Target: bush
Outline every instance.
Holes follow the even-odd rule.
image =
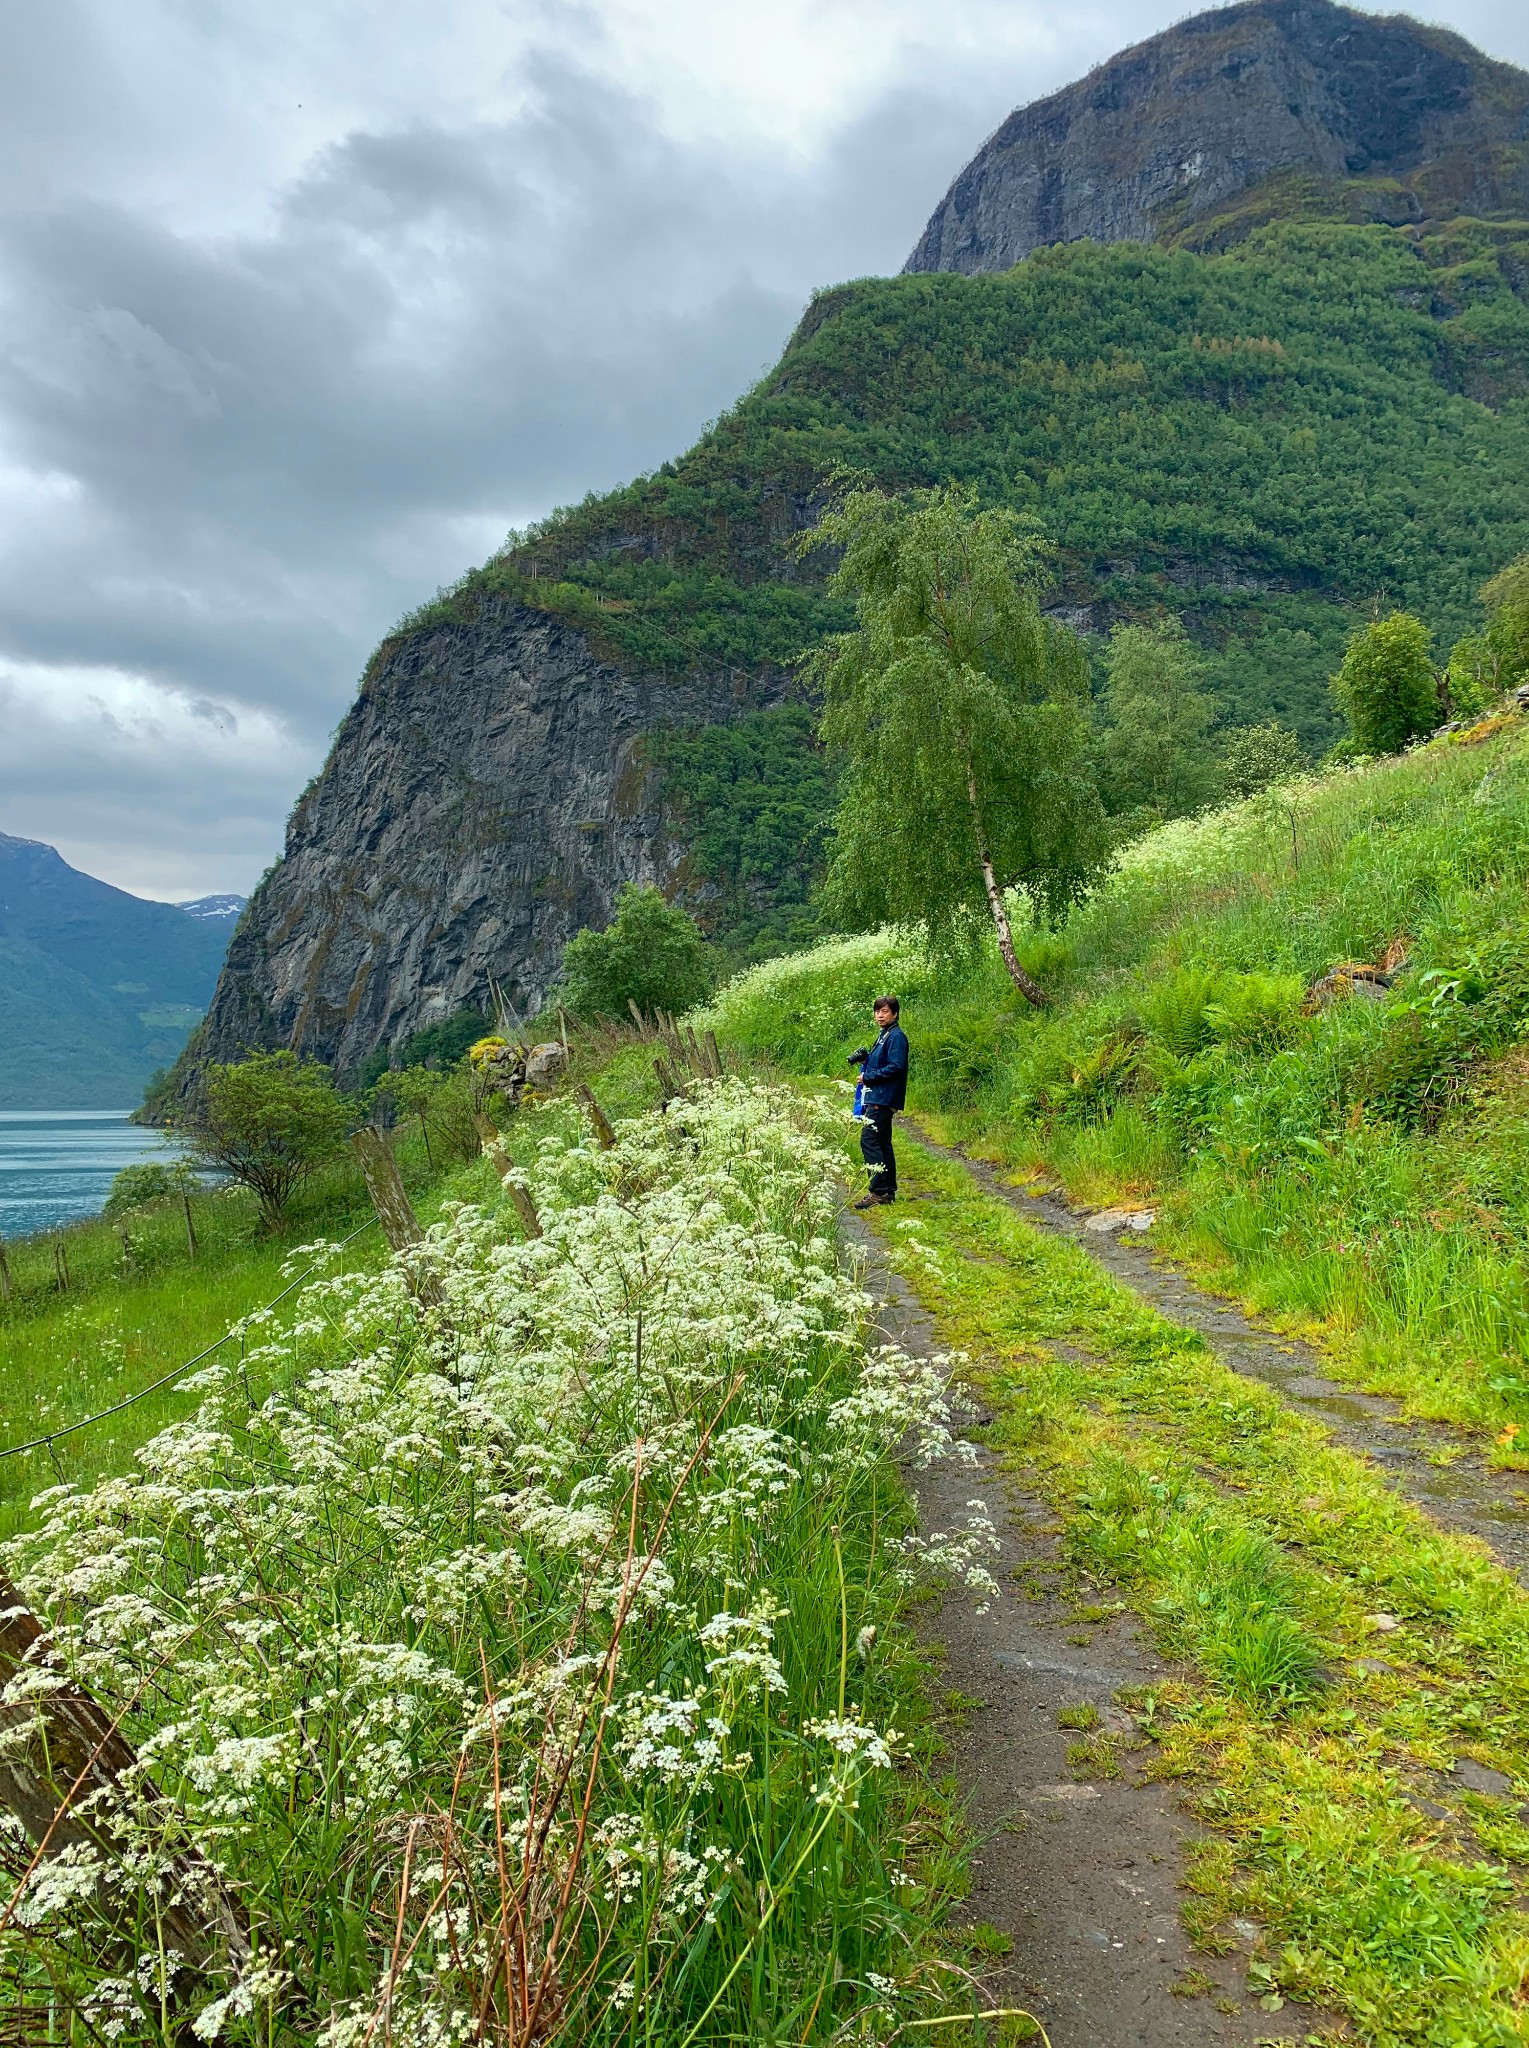
[[[1302,774],[1305,765],[1298,736],[1273,720],[1262,724],[1235,729],[1227,735],[1223,748],[1221,764],[1225,795],[1241,801],[1273,785]]]
[[[180,1191],[187,1179],[184,1168],[157,1160],[148,1160],[125,1167],[115,1176],[103,1208],[106,1218],[114,1218],[153,1201],[160,1200]]]
[[[1341,670],[1333,680],[1333,689],[1349,719],[1354,742],[1362,754],[1374,756],[1395,753],[1436,728],[1440,721],[1439,683],[1429,654],[1429,631],[1422,621],[1401,611],[1363,627],[1352,634]]]
[[[685,1012],[703,999],[712,985],[711,961],[706,944],[693,919],[681,907],[668,903],[659,890],[628,883],[618,893],[615,917],[605,931],[581,930],[563,949],[561,999],[577,1017],[626,1017],[631,1002],[646,1014],[660,1009],[673,1013]]]
[[[266,1223],[274,1227],[293,1191],[316,1168],[336,1156],[357,1115],[353,1105],[334,1088],[328,1067],[285,1050],[255,1055],[243,1062],[213,1065],[207,1071],[199,1094],[177,1124],[198,1162],[221,1170],[256,1193]]]

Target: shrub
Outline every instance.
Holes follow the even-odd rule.
[[[156,1160],[146,1160],[126,1167],[115,1176],[103,1208],[105,1217],[113,1218],[150,1202],[163,1199],[179,1191],[185,1183],[185,1172],[174,1164]]]
[[[1518,557],[1482,588],[1481,596],[1489,615],[1486,643],[1498,666],[1501,686],[1507,689],[1529,678],[1529,552]]]
[[[1222,751],[1221,766],[1225,795],[1240,801],[1301,774],[1305,766],[1298,736],[1273,720],[1262,724],[1235,729],[1227,735]]]
[[[436,1069],[449,1068],[462,1060],[470,1046],[491,1028],[488,1019],[476,1008],[468,1005],[443,1022],[421,1028],[407,1037],[398,1048],[379,1046],[360,1064],[355,1081],[359,1091],[374,1087],[386,1072],[425,1067]]]
[[[206,1072],[199,1095],[177,1120],[197,1162],[221,1170],[256,1193],[266,1224],[275,1226],[296,1187],[319,1166],[336,1156],[355,1117],[354,1106],[334,1088],[328,1067],[284,1050],[254,1055],[243,1062],[213,1065]]]
[[[1429,631],[1422,621],[1401,611],[1358,629],[1351,637],[1341,670],[1333,680],[1333,688],[1349,720],[1355,745],[1367,756],[1399,752],[1413,740],[1433,731],[1440,721],[1439,683],[1429,653]]]
[[[574,1015],[626,1017],[631,1002],[646,1014],[658,1009],[674,1013],[686,1011],[705,998],[713,980],[707,945],[693,919],[681,907],[668,903],[659,890],[628,883],[618,893],[615,917],[603,931],[581,930],[563,949],[561,998]]]

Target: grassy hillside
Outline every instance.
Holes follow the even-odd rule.
[[[1056,934],[1031,934],[1026,963],[1056,997],[1048,1013],[1020,1012],[995,956],[944,969],[888,936],[839,942],[757,969],[722,993],[714,1020],[727,1039],[796,1072],[844,1072],[842,1054],[863,1038],[870,997],[883,985],[901,990],[915,1054],[911,1104],[1019,1172],[1058,1177],[1081,1198],[1102,1204],[1124,1194],[1159,1207],[1156,1241],[1265,1308],[1320,1323],[1351,1376],[1488,1435],[1500,1460],[1522,1463],[1529,1440],[1529,919],[1529,734],[1516,718],[1488,727],[1480,740],[1435,742],[1411,755],[1161,831],[1130,849],[1112,880]],[[1351,992],[1314,1011],[1307,991],[1336,965],[1404,962],[1381,999]]]
[[[1135,245],[1054,247],[1000,276],[921,275],[846,284],[815,299],[780,363],[686,454],[649,477],[551,518],[402,625],[469,617],[482,593],[501,590],[584,626],[607,654],[640,669],[781,669],[845,616],[821,591],[822,563],[798,560],[793,541],[821,504],[826,477],[848,465],[895,489],[957,478],[1040,515],[1059,546],[1057,602],[1090,628],[1167,609],[1183,613],[1216,662],[1213,681],[1226,722],[1280,718],[1315,752],[1337,735],[1327,684],[1349,625],[1379,597],[1420,610],[1445,643],[1473,622],[1478,584],[1529,544],[1529,226],[1459,220],[1435,233],[1311,222],[1264,226],[1218,254]],[[720,924],[731,930],[780,898],[789,932],[826,806],[807,728],[789,712],[763,715],[698,784],[671,748],[669,788],[700,876],[721,888]],[[801,790],[801,817],[776,813],[763,840],[750,827],[781,786],[783,768]]]

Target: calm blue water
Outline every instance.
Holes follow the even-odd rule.
[[[175,1156],[177,1148],[158,1131],[130,1124],[126,1112],[92,1111],[66,1112],[0,1111],[0,1236],[11,1238],[100,1212],[115,1174],[126,1166],[148,1158]]]

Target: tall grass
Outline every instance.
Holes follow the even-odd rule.
[[[622,1127],[616,1149],[602,1153],[569,1108],[523,1117],[516,1135],[542,1235],[520,1238],[508,1203],[448,1204],[419,1257],[435,1285],[414,1289],[400,1265],[315,1280],[294,1323],[202,1373],[198,1413],[141,1448],[134,1473],[59,1491],[8,1560],[49,1625],[63,1666],[121,1716],[154,1781],[95,1802],[90,1843],[34,1861],[14,1836],[0,1838],[18,1901],[0,1948],[24,1994],[52,1999],[57,2026],[147,2047],[190,2038],[330,2043],[811,2041],[867,2035],[920,1995],[921,1948],[947,1876],[942,1845],[921,1845],[916,1780],[898,1776],[918,1687],[896,1623],[925,1556],[988,1588],[981,1527],[911,1543],[891,1452],[911,1434],[926,1458],[954,1450],[940,1364],[866,1346],[871,1305],[840,1261],[833,1230],[840,1128],[815,1132],[790,1097],[731,1079]],[[230,1934],[197,1970],[172,1950],[163,1926],[193,1850],[217,1876]],[[38,1684],[13,1686],[7,1710],[25,1726]]]
[[[1405,758],[1301,784],[1201,820],[1176,823],[1127,849],[1110,881],[1055,934],[1031,933],[1028,963],[1055,999],[1040,1016],[1015,1006],[994,953],[942,967],[893,934],[831,943],[744,976],[720,994],[710,1018],[724,1038],[796,1072],[831,1072],[859,1037],[877,984],[898,988],[914,1050],[911,1102],[1016,1169],[1057,1175],[1084,1200],[1151,1197],[1160,1206],[1160,1241],[1270,1309],[1323,1320],[1355,1370],[1429,1411],[1491,1432],[1504,1459],[1529,1432],[1529,985],[1529,744],[1516,721],[1481,746],[1435,743]],[[1336,966],[1402,960],[1383,1000],[1346,992],[1316,1011],[1305,992]]]

